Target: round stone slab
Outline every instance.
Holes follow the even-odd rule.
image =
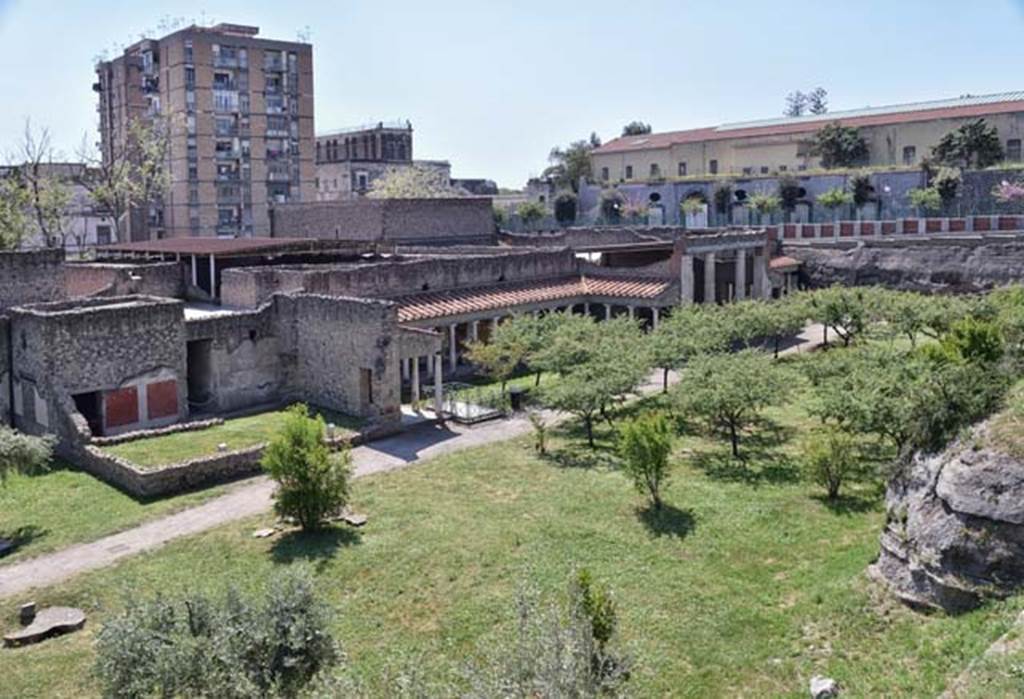
[[[84,612],[78,608],[58,607],[45,608],[38,612],[33,622],[27,626],[4,636],[4,646],[12,647],[37,643],[49,637],[79,630],[84,626],[86,619]]]

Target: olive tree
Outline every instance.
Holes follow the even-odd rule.
[[[787,387],[784,374],[771,357],[760,351],[747,349],[736,353],[699,356],[691,362],[676,388],[676,396],[683,409],[701,417],[713,428],[721,430],[728,434],[733,456],[738,457],[741,432],[752,424],[763,409],[778,402],[784,397]]]
[[[728,344],[728,337],[720,315],[714,306],[692,304],[674,308],[669,315],[647,339],[648,348],[652,365],[661,368],[663,372],[663,391],[667,392],[669,376],[672,370],[680,370],[694,357],[704,353],[723,350]]]
[[[662,506],[661,490],[668,478],[668,469],[672,443],[672,435],[669,423],[663,415],[654,413],[636,418],[625,423],[620,430],[618,448],[623,461],[623,470],[633,481],[636,488],[639,492],[648,496],[654,509],[660,510]]]

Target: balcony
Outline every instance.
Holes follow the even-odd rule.
[[[221,150],[215,151],[215,158],[218,160],[239,160],[242,156],[242,151],[239,149],[233,149],[231,150]]]

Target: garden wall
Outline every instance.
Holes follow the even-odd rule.
[[[10,251],[0,252],[0,312],[14,306],[31,303],[56,301],[66,298],[64,275],[64,249],[47,249],[35,251]]]

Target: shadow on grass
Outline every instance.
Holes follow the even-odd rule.
[[[0,558],[15,552],[20,548],[43,538],[49,534],[49,530],[40,527],[36,525],[26,525],[18,528],[9,533],[0,531],[0,541],[6,542],[10,547],[4,552],[0,554]]]
[[[692,513],[688,510],[682,510],[670,504],[662,503],[661,509],[655,509],[653,505],[637,509],[638,518],[648,531],[656,537],[669,536],[683,539],[695,528],[696,521]]]
[[[701,470],[710,478],[724,481],[745,483],[750,485],[795,483],[802,478],[798,465],[789,461],[785,455],[771,450],[759,450],[741,445],[740,457],[734,457],[728,447],[711,451],[695,451],[691,458],[695,467]]]
[[[322,571],[340,548],[360,544],[361,540],[361,533],[348,527],[330,526],[318,531],[306,532],[299,530],[290,531],[279,538],[272,547],[271,554],[275,563],[288,564],[297,561],[303,561],[314,563],[318,572]]]
[[[619,459],[614,448],[606,444],[598,443],[592,449],[585,442],[581,444],[570,444],[560,448],[548,451],[542,458],[561,468],[582,468],[586,469],[601,468],[615,469],[619,468]]]
[[[883,501],[881,495],[877,493],[858,493],[854,494],[841,494],[835,498],[830,498],[825,494],[813,495],[812,499],[816,500],[830,510],[833,514],[846,516],[868,512],[880,509]]]

